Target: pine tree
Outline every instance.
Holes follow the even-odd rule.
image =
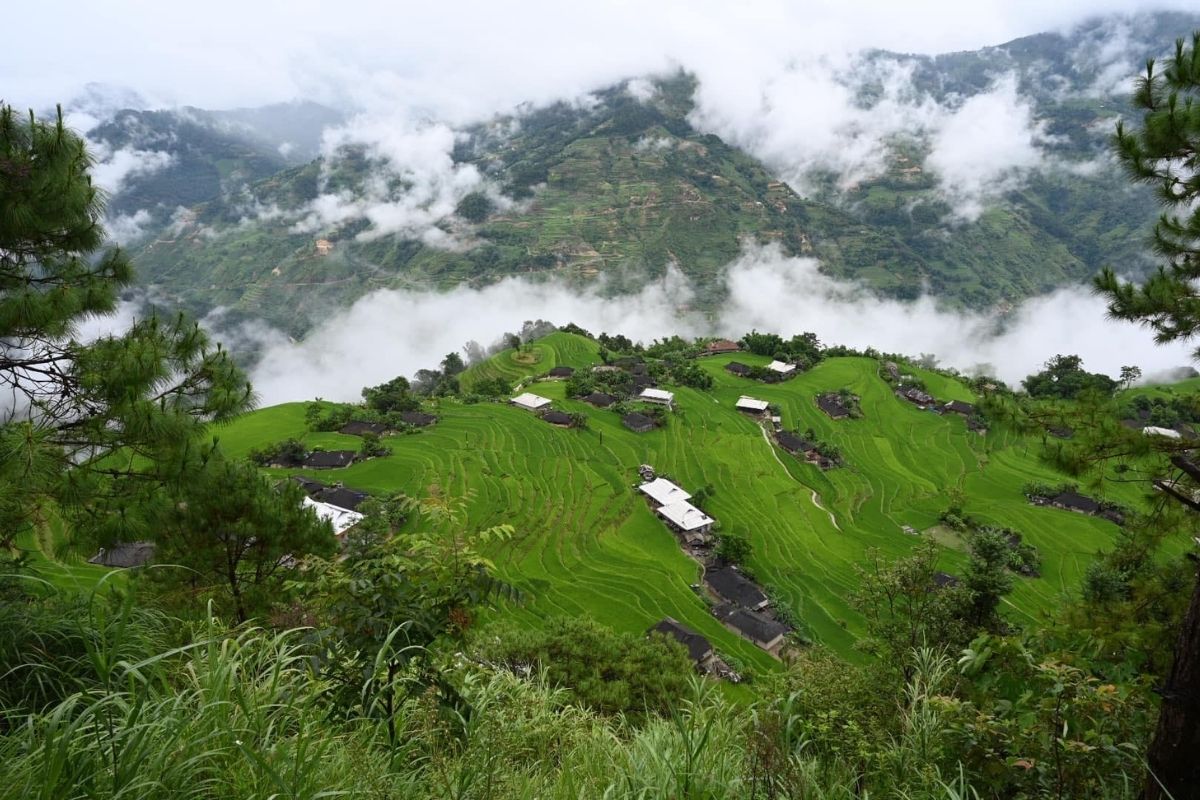
[[[1149,325],[1160,342],[1191,338],[1200,332],[1200,294],[1195,286],[1200,276],[1200,32],[1194,33],[1190,45],[1182,39],[1177,40],[1175,54],[1160,73],[1150,60],[1135,93],[1134,104],[1144,112],[1141,128],[1132,131],[1119,124],[1115,138],[1116,153],[1135,181],[1154,185],[1165,210],[1154,231],[1154,249],[1166,260],[1164,265],[1141,285],[1121,283],[1112,270],[1107,270],[1096,280],[1097,289],[1108,298],[1112,316]],[[1157,729],[1147,755],[1150,773],[1142,795],[1146,800],[1200,798],[1200,654],[1200,580],[1196,581],[1176,645],[1173,664],[1161,691],[1162,703]],[[1193,480],[1200,478],[1200,470],[1185,456],[1172,459]],[[1189,506],[1190,492],[1172,493]]]
[[[64,125],[61,113],[50,123],[0,105],[0,545],[11,545],[14,535],[58,508],[70,516],[75,530],[91,532],[103,542],[144,537],[151,527],[142,511],[148,498],[198,465],[198,443],[208,423],[227,419],[249,407],[253,397],[243,374],[221,348],[212,346],[198,325],[184,317],[145,316],[125,332],[83,342],[76,330],[87,319],[112,313],[135,277],[130,260],[118,249],[104,249],[103,197],[88,175],[93,163],[82,140]]]

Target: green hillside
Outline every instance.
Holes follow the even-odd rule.
[[[959,486],[968,498],[965,511],[978,519],[1018,529],[1043,555],[1043,576],[1019,579],[1007,612],[1026,622],[1057,607],[1076,587],[1092,554],[1111,543],[1118,528],[1107,521],[1028,504],[1021,492],[1025,481],[1059,482],[1064,479],[1038,462],[1038,446],[998,429],[984,437],[968,432],[962,419],[921,411],[895,397],[870,358],[835,358],[792,380],[771,387],[731,376],[723,368],[729,356],[701,361],[716,382],[711,392],[673,387],[679,408],[665,429],[638,436],[624,429],[617,415],[566,398],[562,382],[539,382],[532,390],[555,400],[555,407],[588,415],[587,430],[556,429],[526,412],[502,404],[441,401],[437,426],[415,435],[389,438],[393,453],[340,471],[308,474],[373,492],[424,495],[435,485],[452,495],[471,495],[470,525],[514,524],[519,535],[494,553],[502,576],[523,591],[527,601],[509,612],[531,624],[552,615],[587,615],[621,630],[640,631],[667,614],[688,623],[749,664],[767,665],[771,660],[715,623],[690,585],[698,582],[698,570],[635,491],[637,465],[647,462],[692,491],[710,483],[716,491],[705,507],[726,531],[746,536],[755,549],[748,566],[802,620],[805,633],[851,657],[859,623],[846,598],[858,583],[853,568],[873,546],[891,559],[909,552],[918,540],[900,528],[930,529],[947,504],[946,489]],[[303,405],[296,402],[251,413],[219,432],[223,447],[235,454],[292,436],[326,448],[357,449],[357,437],[306,432]],[[824,473],[774,447],[757,424],[732,408],[743,392],[781,405],[785,428],[809,429],[841,449],[847,466]],[[593,341],[558,332],[534,344],[535,363],[519,364],[510,350],[473,369],[466,379],[499,375],[515,381],[560,364],[581,368],[598,362]],[[814,406],[815,394],[844,388],[860,395],[864,419],[833,422]],[[947,398],[971,399],[968,389],[941,375],[925,374],[930,389]],[[966,558],[950,539],[942,568],[959,572]],[[766,359],[739,353],[738,361],[760,363]],[[1130,493],[1119,500],[1138,502]]]

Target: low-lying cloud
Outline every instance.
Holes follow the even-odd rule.
[[[739,336],[753,328],[786,336],[805,331],[816,332],[823,342],[909,354],[934,353],[944,365],[990,374],[1014,386],[1058,352],[1082,355],[1086,368],[1116,376],[1123,364],[1139,365],[1147,375],[1192,363],[1189,347],[1181,343],[1156,347],[1149,330],[1107,319],[1104,302],[1082,287],[1064,289],[1029,301],[1005,317],[945,310],[933,298],[905,301],[879,298],[860,285],[823,275],[814,259],[783,257],[777,248],[751,248],[727,270],[729,296],[715,319],[688,309],[692,296],[685,278],[676,270],[634,295],[608,297],[556,283],[534,283],[513,277],[479,290],[462,287],[441,294],[385,290],[364,297],[348,309],[328,319],[300,343],[276,339],[264,349],[251,378],[264,404],[321,397],[337,400],[356,400],[361,387],[437,365],[446,353],[460,350],[468,340],[490,343],[530,319],[545,318],[561,325],[571,321],[595,332],[621,333],[644,342],[670,334]]]

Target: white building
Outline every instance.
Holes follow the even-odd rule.
[[[762,413],[767,411],[769,405],[768,401],[756,399],[748,396],[741,396],[736,403],[736,409],[753,413]]]
[[[313,500],[309,497],[304,497],[302,502],[305,507],[312,508],[318,517],[323,520],[328,520],[332,525],[335,535],[340,537],[344,533],[359,523],[365,517],[361,513]]]
[[[687,533],[707,533],[710,529],[715,520],[685,500],[681,500],[658,509],[657,513],[682,532]]]
[[[524,409],[534,411],[541,409],[551,404],[551,400],[547,398],[531,393],[523,393],[510,400],[511,404]]]
[[[668,480],[661,478],[656,478],[655,480],[645,483],[638,487],[640,491],[647,495],[660,507],[690,499],[691,495],[680,487]]]
[[[796,365],[774,360],[766,367],[770,370],[782,375],[786,375],[790,374],[796,370]]]
[[[1148,426],[1143,428],[1143,434],[1148,435],[1160,436],[1173,439],[1181,439],[1181,435],[1178,431],[1171,429],[1153,426]]]
[[[674,399],[674,394],[669,391],[653,388],[646,388],[638,395],[638,399],[648,402],[659,404],[671,407]]]

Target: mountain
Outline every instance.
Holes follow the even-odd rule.
[[[372,131],[373,139],[342,138],[314,160],[290,166],[260,138],[229,136],[229,116],[209,115],[201,127],[178,115],[170,126],[145,111],[136,120],[159,123],[183,144],[177,167],[143,176],[113,199],[117,209],[189,207],[168,222],[163,215],[134,253],[144,280],[200,314],[216,305],[266,320],[300,336],[320,317],[378,287],[429,288],[485,284],[507,276],[556,277],[586,287],[604,277],[603,290],[615,294],[660,279],[673,263],[696,287],[694,305],[715,309],[724,293],[723,269],[749,242],[776,243],[785,254],[814,256],[832,276],[861,281],[885,295],[911,299],[925,290],[962,307],[1006,307],[1034,294],[1084,280],[1106,264],[1135,274],[1147,267],[1145,241],[1157,210],[1150,191],[1132,186],[1106,154],[1107,139],[1119,115],[1130,113],[1125,101],[1092,87],[1099,74],[1089,58],[1116,22],[1107,19],[1066,34],[1042,34],[974,52],[928,57],[876,52],[864,55],[864,66],[886,62],[908,70],[913,89],[952,109],[1011,74],[1034,111],[1046,162],[999,186],[976,217],[962,218],[928,161],[929,137],[896,134],[885,141],[885,168],[874,177],[847,183],[816,170],[802,181],[781,179],[782,168],[695,126],[695,78],[685,74],[619,85],[595,92],[585,101],[528,109],[457,132],[445,164],[432,157],[397,170],[392,152],[427,145],[436,125],[414,132]],[[1200,17],[1163,14],[1123,21],[1122,41],[1135,50],[1200,24]],[[881,89],[865,66],[857,89],[865,105]],[[114,123],[100,132],[116,141],[122,125]]]

